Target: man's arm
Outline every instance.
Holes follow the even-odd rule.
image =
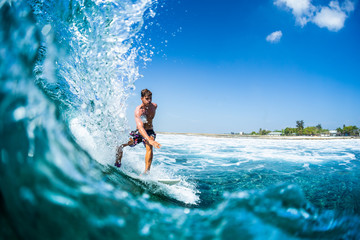
[[[160,148],[161,145],[155,141],[150,138],[147,133],[145,129],[144,128],[144,124],[142,120],[141,119],[141,114],[142,114],[140,109],[138,107],[135,111],[135,120],[137,128],[139,132],[148,143],[156,148]]]
[[[157,108],[157,104],[155,103],[153,103],[153,105],[155,109],[154,113],[153,118],[155,118],[155,116]]]

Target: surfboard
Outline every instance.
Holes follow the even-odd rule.
[[[168,184],[169,185],[173,185],[180,182],[180,179],[158,179],[157,181],[160,183]]]
[[[118,170],[119,173],[126,178],[129,179],[135,180],[137,183],[141,183],[145,184],[153,182],[152,183],[154,184],[161,183],[169,185],[173,185],[178,183],[182,180],[180,179],[155,179],[145,179],[142,177],[138,175],[130,175],[126,173],[122,170],[118,168],[111,165],[108,165],[112,168]]]

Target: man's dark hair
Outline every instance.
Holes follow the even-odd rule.
[[[152,92],[151,91],[147,89],[143,89],[141,92],[141,96],[142,98],[146,96],[152,96]]]

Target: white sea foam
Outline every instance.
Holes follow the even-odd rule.
[[[313,164],[321,164],[331,161],[337,161],[339,166],[342,165],[351,170],[351,161],[355,159],[354,151],[360,150],[360,140],[283,140],[261,139],[237,138],[221,138],[198,136],[157,134],[157,141],[162,144],[162,148],[158,149],[154,149],[154,158],[150,173],[151,174],[141,177],[141,181],[149,184],[149,192],[158,193],[188,204],[197,204],[199,200],[200,191],[197,187],[193,175],[200,174],[203,178],[206,171],[210,172],[210,178],[213,173],[222,171],[236,167],[246,166],[245,170],[251,172],[268,168],[267,163],[272,162],[287,162],[299,166],[294,170],[288,170],[284,172],[278,169],[271,169],[276,172],[280,171],[283,174],[291,174],[298,171],[307,171],[311,170]],[[122,161],[122,171],[131,177],[135,178],[139,178],[139,174],[143,172],[145,168],[145,148],[142,143],[132,148],[128,147],[124,148],[124,153]],[[157,178],[170,178],[168,179],[181,178],[181,183],[172,186],[157,183]],[[75,132],[82,134],[84,131],[77,126]],[[114,161],[115,157],[109,161]]]
[[[345,140],[283,140],[261,139],[235,138],[220,138],[199,136],[177,135],[160,135],[159,133],[158,138],[164,149],[168,148],[176,152],[172,153],[168,149],[158,151],[162,154],[169,155],[176,157],[182,155],[176,150],[185,151],[188,157],[199,157],[203,160],[207,159],[207,164],[212,165],[217,165],[222,164],[228,166],[232,164],[237,165],[249,161],[260,161],[265,160],[282,161],[304,163],[334,161],[345,162],[355,159],[355,155],[350,151],[360,149],[360,140],[355,139]]]
[[[157,191],[153,193],[160,193],[164,195],[185,203],[188,204],[197,204],[199,201],[199,192],[196,188],[196,184],[187,180],[187,176],[179,175],[175,169],[167,165],[168,162],[173,162],[174,159],[163,155],[158,153],[157,149],[154,155],[154,159],[150,174],[139,177],[140,173],[144,172],[145,166],[145,148],[140,144],[135,147],[131,148],[130,147],[124,148],[124,153],[122,161],[122,170],[128,175],[134,178],[138,178],[145,182],[145,183],[149,183],[150,189],[147,191]],[[173,185],[168,185],[156,182],[158,178],[169,179],[181,179],[180,183]],[[156,186],[156,188],[151,188],[151,186]]]

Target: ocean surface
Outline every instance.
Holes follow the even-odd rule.
[[[138,175],[144,170],[144,147],[125,148],[122,169],[113,167],[116,146],[128,139],[129,125],[126,116],[127,100],[136,89],[136,81],[140,76],[139,69],[151,59],[154,49],[146,35],[156,23],[157,8],[164,7],[161,2],[149,0],[47,1],[30,0],[26,1],[0,1],[0,239],[239,239],[360,239],[360,139],[294,140],[237,138],[220,138],[200,136],[157,134],[157,139],[163,148],[156,149],[150,174],[140,179]],[[181,183],[172,186],[161,184],[155,180],[161,178],[181,178]]]

